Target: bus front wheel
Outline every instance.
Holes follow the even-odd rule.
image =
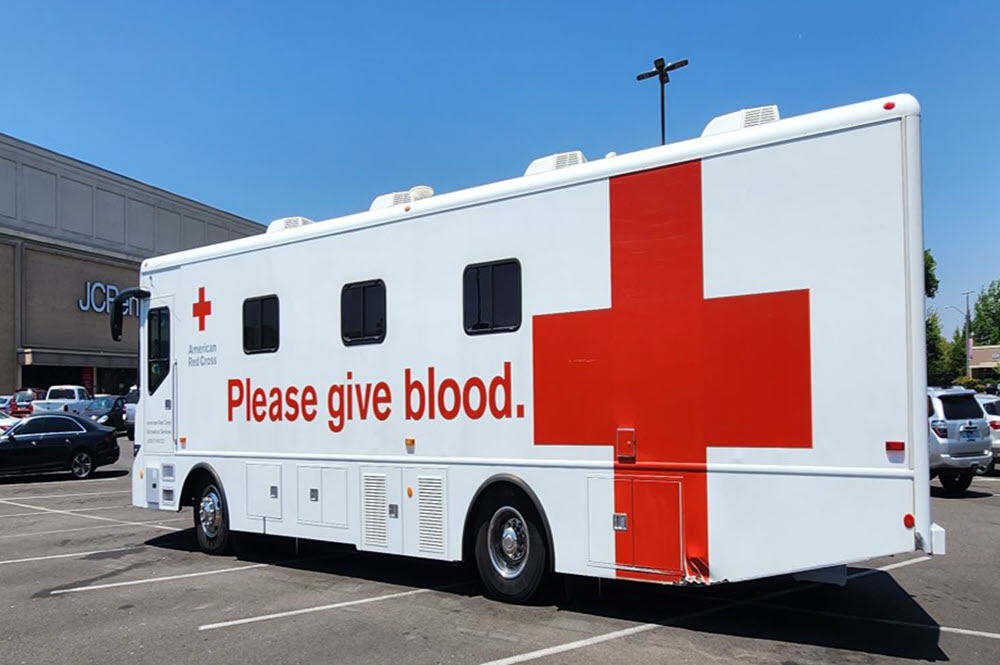
[[[532,502],[521,492],[512,487],[503,486],[483,499],[479,507],[476,524],[475,559],[480,577],[491,596],[505,602],[518,603],[527,601],[537,592],[545,576],[548,554],[542,522]]]
[[[228,510],[224,495],[215,482],[208,482],[203,485],[197,502],[194,506],[194,524],[199,548],[207,554],[216,555],[224,554],[229,550],[231,538],[229,527]]]

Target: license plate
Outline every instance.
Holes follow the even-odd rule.
[[[978,438],[977,434],[978,434],[977,430],[962,430],[960,434],[962,441],[973,441]]]

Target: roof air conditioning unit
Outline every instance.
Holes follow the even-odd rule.
[[[576,151],[558,153],[536,159],[530,163],[524,174],[526,176],[541,173],[549,172],[585,163],[587,161],[582,151]]]
[[[295,216],[277,219],[269,223],[267,229],[267,233],[271,233],[304,226],[315,223],[307,218],[299,216]]]
[[[702,137],[715,135],[778,121],[780,116],[777,104],[745,109],[717,117],[711,120],[705,128],[701,135]]]
[[[420,200],[429,198],[434,195],[434,190],[430,186],[422,185],[418,185],[407,191],[390,193],[381,195],[375,198],[369,208],[370,211],[385,209],[398,205],[405,204]]]

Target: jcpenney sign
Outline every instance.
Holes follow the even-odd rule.
[[[89,281],[85,283],[84,297],[78,301],[78,308],[84,312],[92,311],[98,313],[104,313],[108,312],[112,302],[121,290],[116,285]],[[124,315],[138,316],[139,307],[138,298],[132,298],[124,305]]]

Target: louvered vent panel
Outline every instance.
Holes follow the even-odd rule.
[[[387,521],[387,480],[385,474],[362,474],[363,543],[367,546],[377,546],[384,547],[388,546]]]
[[[778,119],[777,106],[763,106],[745,110],[743,126],[748,127],[756,126],[776,121]]]
[[[444,481],[442,477],[436,476],[418,476],[418,520],[419,524],[418,547],[421,552],[444,554],[445,549],[444,518]]]

